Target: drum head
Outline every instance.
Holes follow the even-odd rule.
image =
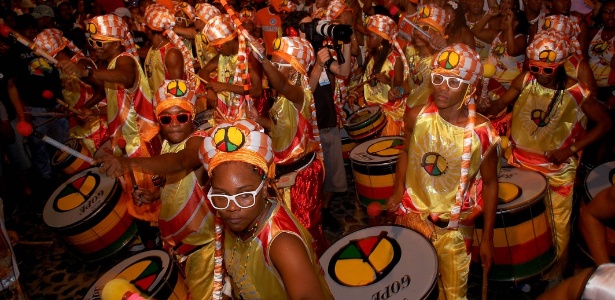
[[[368,106],[370,107],[365,107],[355,112],[349,116],[347,120],[347,124],[349,128],[358,127],[362,127],[361,125],[365,123],[370,123],[370,121],[379,117],[381,113],[380,107],[376,106]]]
[[[101,145],[95,152],[94,154],[94,158],[99,158],[103,156],[112,155],[113,155],[113,149],[112,151],[111,146],[112,142],[110,138],[103,143]]]
[[[74,175],[69,179],[58,187],[48,200],[43,211],[43,218],[45,223],[52,228],[63,228],[77,224],[85,220],[90,216],[96,213],[106,202],[119,186],[116,180],[100,174],[97,167],[86,169]]]
[[[55,167],[70,159],[74,157],[69,154],[68,153],[61,150],[57,150],[53,156],[51,160],[51,165]],[[75,139],[70,139],[63,144],[65,145],[72,149],[78,151],[76,152],[80,152],[80,149],[81,145],[79,140]]]
[[[100,299],[102,291],[106,283],[113,279],[118,278],[126,279],[141,291],[148,295],[155,295],[167,279],[168,275],[171,271],[172,264],[169,255],[165,252],[161,250],[149,250],[135,255],[121,262],[102,275],[90,288],[83,300],[89,300]]]
[[[613,185],[614,181],[615,173],[615,161],[602,164],[593,169],[588,175],[585,183],[588,196],[593,199],[599,192]]]
[[[403,227],[393,226],[376,226],[354,232],[344,237],[331,246],[320,259],[320,263],[325,272],[325,277],[334,297],[338,299],[385,299],[384,293],[388,295],[387,299],[421,299],[429,295],[435,286],[438,269],[437,255],[431,243],[417,232]]]
[[[403,146],[403,138],[398,136],[388,136],[379,138],[362,143],[356,146],[350,153],[350,157],[353,162],[358,164],[369,165],[388,163],[396,160],[399,153]]]
[[[209,129],[212,128],[211,123],[210,125],[209,120],[213,119],[213,109],[209,109],[211,110],[206,110],[201,112],[196,115],[194,120],[195,126],[198,130],[202,130],[204,131]]]
[[[515,168],[508,168],[501,168],[499,176],[499,183],[510,183],[514,186],[519,187],[518,196],[513,200],[506,203],[500,204],[497,207],[498,210],[504,210],[504,211],[528,205],[538,199],[547,191],[547,180],[543,175],[537,172]]]

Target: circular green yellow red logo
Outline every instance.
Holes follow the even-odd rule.
[[[181,97],[185,95],[187,93],[188,89],[186,84],[184,81],[176,80],[172,80],[167,86],[167,93],[168,93],[176,97]]]
[[[557,53],[552,50],[544,50],[539,53],[539,60],[543,62],[550,63],[556,62],[557,54]]]
[[[90,33],[91,34],[96,34],[98,32],[97,27],[94,23],[87,23],[86,27],[86,31]]]
[[[460,62],[460,56],[454,51],[446,51],[439,55],[437,62],[440,67],[446,69],[453,69],[457,67]]]
[[[214,137],[214,142],[218,150],[224,152],[233,152],[239,149],[244,145],[245,141],[245,135],[237,127],[233,126],[228,127],[220,128],[215,132]]]

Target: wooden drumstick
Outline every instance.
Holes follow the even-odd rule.
[[[82,113],[76,109],[72,107],[67,103],[57,98],[55,98],[56,103],[57,103],[66,108],[70,111],[78,115],[82,115]],[[49,90],[44,90],[42,94],[42,97],[48,100],[53,100],[54,96],[53,92],[52,92]]]
[[[33,246],[49,246],[53,245],[53,241],[20,241],[16,244],[24,245]]]
[[[31,49],[38,55],[43,57],[50,62],[54,64],[58,64],[58,61],[51,55],[42,49],[36,46],[36,44],[10,28],[9,26],[4,25],[0,25],[0,34],[5,37],[12,36],[20,43]]]
[[[117,143],[118,146],[122,152],[122,153],[124,157],[128,157],[126,150],[127,141],[123,138],[120,138]],[[133,192],[137,190],[138,186],[133,172],[131,168],[129,171],[129,175],[131,180],[133,184]],[[136,203],[136,205],[141,206],[143,200],[139,199]]]
[[[206,84],[209,83],[208,81],[201,77],[197,74],[193,72],[188,70],[187,72],[192,75],[196,77],[196,78],[200,80],[204,83]]]

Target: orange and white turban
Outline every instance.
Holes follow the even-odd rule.
[[[181,51],[184,62],[184,71],[188,79],[188,84],[190,89],[194,90],[196,86],[196,78],[194,75],[194,65],[190,51],[179,36],[173,31],[173,27],[175,27],[175,17],[171,11],[164,6],[157,4],[151,4],[146,8],[144,16],[147,26],[152,30],[157,31],[161,31],[164,36],[168,37],[173,45]]]
[[[92,39],[104,41],[120,41],[125,51],[132,55],[137,56],[137,49],[132,35],[126,22],[120,17],[114,14],[104,15],[95,17],[86,21],[86,34],[89,34]]]
[[[404,69],[404,74],[409,74],[409,67],[403,50],[397,41],[398,29],[397,25],[390,17],[376,14],[371,16],[367,18],[367,29],[372,32],[378,35],[389,42],[395,49],[400,55],[403,63]]]
[[[62,32],[58,29],[53,28],[51,29],[45,29],[35,37],[34,42],[36,46],[44,50],[50,54],[55,58],[55,55],[66,47],[67,47],[72,51],[76,53],[82,52],[79,48],[73,44],[73,42],[64,37]]]
[[[244,8],[239,12],[239,18],[241,22],[244,22],[245,20],[249,20],[253,22],[254,24],[256,21],[256,12],[254,9],[246,8],[248,7]]]
[[[419,7],[417,15],[418,19],[416,21],[417,24],[428,25],[436,29],[441,35],[445,35],[445,28],[450,21],[450,15],[444,9],[432,4]]]
[[[193,119],[195,115],[196,96],[193,89],[192,91],[185,80],[165,80],[155,95],[155,102],[157,103],[156,110],[156,116],[160,115],[161,112],[171,107],[176,106],[181,107],[181,108],[190,112]]]
[[[459,43],[448,46],[435,55],[431,67],[432,73],[441,74],[447,76],[454,76],[470,82],[470,85],[475,87],[478,83],[478,79],[482,77],[483,73],[483,67],[479,55],[475,50],[464,44]]]
[[[570,48],[569,40],[561,33],[557,31],[540,31],[534,38],[534,39],[527,48],[527,59],[548,64],[558,64],[563,63],[569,54]]]
[[[205,137],[199,151],[199,156],[210,177],[214,169],[221,164],[227,162],[244,162],[256,166],[271,175],[274,172],[269,172],[273,162],[273,151],[271,138],[266,134],[260,125],[251,120],[245,119],[231,123],[223,122],[210,130],[208,136]]]
[[[325,15],[324,19],[327,20],[332,20],[336,19],[339,15],[343,13],[347,7],[347,6],[344,1],[336,0],[332,0],[329,4],[325,13]]]
[[[188,3],[186,2],[180,2],[175,5],[175,9],[177,13],[177,11],[181,11],[187,16],[190,21],[190,22],[194,22],[196,17],[196,12],[195,8]]]
[[[562,33],[566,38],[570,40],[570,45],[573,49],[574,54],[581,55],[581,47],[578,39],[581,32],[578,18],[562,15],[552,15],[545,18],[544,23],[542,27],[539,32],[544,30],[549,31],[556,31]]]
[[[235,26],[229,15],[218,15],[207,21],[202,31],[202,32],[207,39],[209,45],[214,46],[220,45],[232,40],[237,37],[238,33],[235,29]]]
[[[299,37],[281,37],[274,40],[274,51],[272,55],[281,57],[288,62],[299,72],[303,75],[307,75],[307,72],[315,61],[314,50],[310,42],[306,39]]]
[[[196,19],[198,19],[205,23],[214,17],[221,14],[221,13],[217,8],[210,4],[206,3],[197,3],[195,9]]]

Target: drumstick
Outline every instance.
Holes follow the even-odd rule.
[[[208,81],[201,77],[197,74],[189,70],[187,72],[191,75],[195,76],[198,79],[202,81],[202,82],[208,84],[206,83],[210,83]]]
[[[27,114],[32,116],[33,117],[48,117],[63,118],[68,117],[68,115],[64,113],[52,112],[24,112],[24,114]]]
[[[48,246],[53,245],[53,241],[20,241],[16,244],[24,245],[37,246]]]
[[[117,143],[118,146],[122,152],[122,153],[124,157],[128,157],[126,150],[127,141],[123,138],[120,138]],[[134,174],[131,168],[129,171],[129,175],[131,180],[133,184],[133,192],[137,190],[138,188]],[[139,197],[139,200],[135,203],[139,206],[141,206],[142,202],[142,201]]]
[[[87,162],[91,165],[95,165],[95,161],[90,157],[86,156],[81,153],[76,151],[65,145],[37,131],[32,131],[32,134],[36,137],[49,144],[73,156],[77,157]]]
[[[55,98],[56,103],[57,103],[66,108],[70,111],[78,115],[82,115],[82,113],[69,105],[69,104],[57,98]],[[52,92],[49,90],[44,90],[42,93],[42,97],[48,100],[53,100],[54,96],[53,92]]]
[[[24,37],[20,34],[13,30],[9,27],[5,25],[0,25],[0,34],[5,37],[13,36],[16,40],[27,47],[31,49],[38,55],[43,57],[53,64],[58,64],[58,61],[52,56],[41,48],[37,47],[35,43]]]

